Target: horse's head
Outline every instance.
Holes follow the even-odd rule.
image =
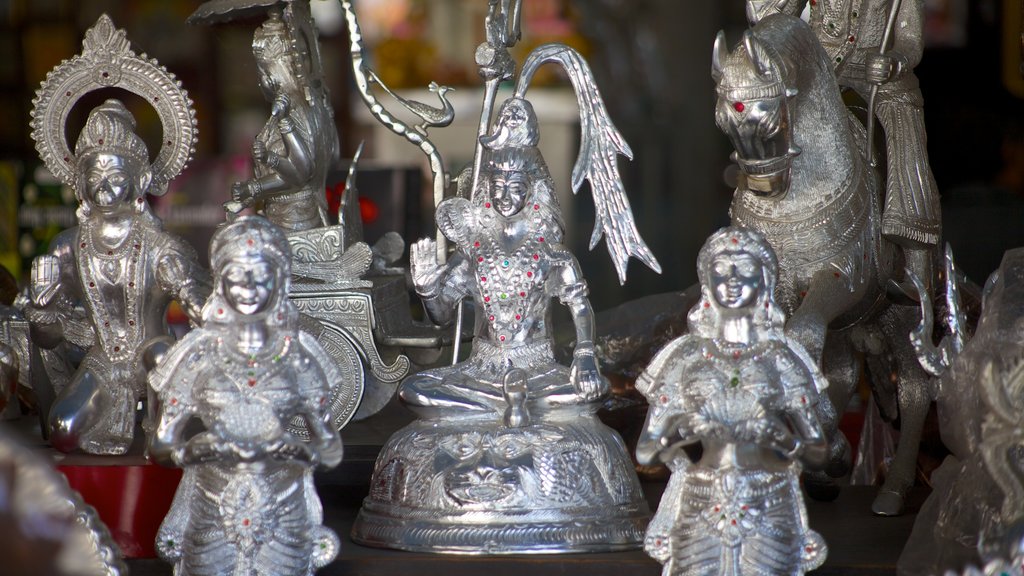
[[[732,157],[740,169],[738,189],[773,198],[782,198],[789,188],[792,159],[801,152],[793,141],[792,124],[788,100],[796,95],[796,90],[786,86],[786,65],[770,47],[761,42],[751,31],[746,31],[742,45],[730,54],[726,48],[724,32],[719,32],[714,45],[712,74],[717,84],[716,123],[731,140],[735,150]]]

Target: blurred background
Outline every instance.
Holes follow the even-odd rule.
[[[695,256],[707,235],[727,222],[731,190],[722,176],[729,164],[729,143],[713,124],[712,39],[720,28],[735,43],[746,26],[742,0],[526,0],[517,60],[539,43],[562,40],[587,54],[614,121],[632,147],[635,159],[621,163],[638,227],[665,269],[660,276],[634,263],[626,286],[620,287],[604,247],[586,250],[594,218],[588,190],[571,200],[568,179],[578,146],[578,114],[570,86],[553,71],[539,78],[529,93],[541,119],[542,147],[562,196],[573,247],[585,270],[597,310],[648,294],[684,289],[696,281]],[[249,175],[249,149],[271,108],[259,93],[250,43],[256,20],[201,28],[184,24],[186,17],[202,3],[195,0],[0,0],[0,263],[24,280],[31,260],[57,231],[74,225],[74,198],[42,170],[27,128],[34,91],[51,68],[80,51],[83,32],[105,11],[127,33],[135,51],[155,57],[182,81],[196,105],[201,139],[195,159],[165,197],[152,200],[170,229],[189,238],[202,254],[213,227],[221,222],[231,183]],[[931,162],[943,199],[945,233],[965,271],[979,284],[998,265],[1004,250],[1024,244],[1024,85],[1020,73],[1020,0],[927,0],[926,52],[917,71],[925,98]],[[482,92],[472,53],[483,38],[487,0],[360,0],[356,3],[373,65],[387,84],[416,99],[437,104],[425,87],[432,80],[455,87],[449,95],[458,112],[454,125],[431,133],[454,175],[471,159]],[[353,90],[344,21],[336,0],[312,0],[345,159],[365,140],[358,181],[369,242],[389,230],[398,230],[408,241],[433,232],[429,177],[421,152],[375,124]],[[161,137],[157,116],[140,100],[121,94],[135,114],[153,155]],[[103,93],[80,102],[66,132],[72,144],[89,109],[112,94]],[[335,203],[341,190],[333,181],[326,191]]]

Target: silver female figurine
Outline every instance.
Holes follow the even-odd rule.
[[[232,190],[232,201],[225,206],[231,214],[262,201],[262,215],[291,233],[328,225],[325,186],[327,174],[339,153],[338,137],[327,91],[323,81],[315,30],[311,25],[307,1],[287,2],[287,9],[272,8],[266,21],[254,32],[253,45],[261,90],[272,106],[271,116],[253,143],[254,177],[248,181],[236,183]]]
[[[312,469],[319,464],[332,468],[342,460],[342,445],[336,429],[328,424],[330,384],[342,378],[316,339],[299,329],[300,314],[287,296],[290,279],[289,246],[282,231],[261,217],[244,217],[218,231],[210,243],[216,289],[203,311],[204,324],[177,343],[149,376],[157,400],[156,428],[148,450],[153,459],[182,466],[187,470],[158,536],[157,551],[183,574],[197,575],[210,574],[307,575],[333,560],[340,546],[337,536],[322,524],[322,509],[312,481]],[[194,418],[201,421],[205,431],[188,438],[185,425]]]
[[[563,46],[549,45],[537,49],[525,62],[515,95],[501,105],[495,125],[481,139],[480,173],[471,189],[437,206],[437,225],[456,250],[446,262],[438,262],[436,241],[424,238],[411,248],[412,281],[434,321],[451,323],[461,300],[472,299],[477,329],[469,359],[449,367],[429,370],[407,378],[398,389],[401,401],[422,419],[395,433],[378,458],[371,489],[353,528],[353,538],[360,543],[411,550],[473,554],[542,553],[615,550],[638,547],[649,513],[631,462],[620,438],[593,415],[609,386],[600,373],[594,347],[594,320],[580,266],[563,243],[564,223],[548,168],[538,149],[539,125],[524,88],[540,63],[556,61],[569,70],[583,113],[584,150],[575,170],[575,186],[590,177],[600,216],[595,238],[606,232],[622,278],[630,255],[656,268],[657,264],[636,231],[615,166],[617,153],[629,151],[607,116],[588,69],[578,54]],[[553,354],[550,316],[553,297],[568,307],[577,333],[571,368],[560,365]]]
[[[139,361],[146,341],[168,333],[164,315],[171,300],[178,300],[192,321],[200,320],[200,309],[209,292],[209,283],[193,249],[184,240],[165,232],[146,201],[146,194],[164,194],[167,182],[181,171],[192,155],[196,131],[192,104],[176,79],[154,61],[133,55],[123,31],[117,30],[105,14],[86,34],[83,53],[61,64],[49,74],[37,94],[32,124],[34,140],[45,164],[59,179],[73,188],[79,202],[78,225],[56,236],[48,253],[32,262],[31,301],[26,309],[34,344],[51,349],[65,341],[87,351],[69,384],[60,391],[50,411],[49,426],[51,444],[63,452],[79,449],[98,454],[125,453],[134,435],[136,404],[145,394],[145,372]],[[86,93],[105,87],[121,87],[146,99],[158,112],[164,128],[163,145],[153,162],[143,140],[135,133],[135,119],[119,100],[108,100],[90,113],[72,154],[65,141],[65,122],[73,105]]]
[[[644,541],[647,553],[664,564],[664,576],[688,574],[802,574],[821,565],[828,551],[821,536],[809,528],[799,484],[801,463],[822,467],[827,459],[827,444],[814,407],[826,382],[806,352],[783,334],[784,315],[772,296],[778,274],[776,257],[767,241],[756,232],[730,226],[711,235],[698,255],[698,271],[703,297],[688,315],[690,333],[670,342],[655,357],[636,383],[651,405],[646,424],[637,448],[638,461],[646,465],[662,459],[674,472]],[[682,448],[697,444],[703,449],[698,460],[691,461]]]

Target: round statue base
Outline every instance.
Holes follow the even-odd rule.
[[[589,413],[576,413],[564,419],[552,419],[522,427],[507,427],[496,417],[417,421],[393,434],[377,459],[370,492],[353,526],[352,540],[364,545],[415,551],[466,554],[516,554],[620,551],[640,547],[650,514],[630,459],[619,436]]]

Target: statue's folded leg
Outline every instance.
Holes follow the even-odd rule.
[[[504,402],[501,388],[496,385],[480,381],[462,372],[449,372],[443,375],[431,371],[408,377],[399,387],[398,394],[403,403],[421,418],[435,419],[450,415],[455,411],[484,412],[495,412],[499,406],[503,406]]]
[[[87,369],[81,369],[56,398],[50,409],[48,420],[51,444],[60,452],[70,452],[80,448],[83,437],[93,429],[102,420],[104,413],[112,409],[110,396],[106,393],[104,384],[97,375]]]

